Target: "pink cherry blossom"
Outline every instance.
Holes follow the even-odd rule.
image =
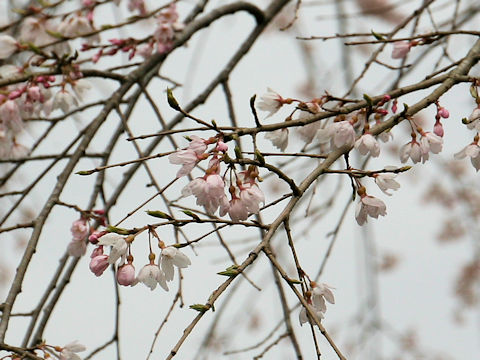
[[[86,241],[79,239],[74,239],[76,238],[72,239],[68,245],[67,250],[69,255],[75,257],[79,257],[83,256],[86,252],[87,245]]]
[[[119,266],[117,270],[116,276],[117,282],[119,285],[126,286],[131,286],[135,285],[136,281],[135,274],[135,269],[132,263],[129,262],[129,263]]]
[[[81,240],[85,240],[89,233],[89,227],[86,219],[82,218],[75,220],[72,224],[71,228],[71,232],[74,239]]]
[[[217,174],[212,174],[199,178],[197,178],[190,182],[182,191],[182,195],[185,196],[194,195],[197,199],[196,204],[204,207],[209,214],[213,214],[224,201],[225,203],[226,197],[224,189],[225,185],[221,176]]]
[[[398,59],[405,58],[410,50],[412,46],[410,42],[404,41],[398,41],[393,43],[394,47],[391,55],[393,59]]]
[[[103,254],[92,257],[90,261],[89,268],[97,277],[102,275],[104,271],[108,268],[109,264],[108,259],[108,255],[104,254]]]
[[[176,152],[169,155],[169,159],[170,163],[175,164],[179,164],[183,166],[177,173],[177,178],[188,175],[198,162],[205,158],[204,154],[207,147],[205,140],[197,136],[191,136],[192,140],[187,148],[182,150],[177,150]]]

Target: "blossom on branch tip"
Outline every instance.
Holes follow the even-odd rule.
[[[387,195],[391,196],[391,193],[388,192],[388,190],[397,190],[400,188],[400,184],[396,181],[394,179],[397,175],[393,173],[381,173],[375,175],[375,182],[382,192],[383,192]]]
[[[318,309],[324,313],[326,312],[326,305],[325,300],[331,304],[335,304],[335,301],[333,293],[331,290],[331,287],[326,284],[322,284],[312,283],[312,302],[315,308]]]
[[[174,277],[174,266],[181,268],[187,268],[191,263],[190,259],[182,252],[173,246],[169,246],[162,249],[161,254],[159,260],[159,265],[165,276],[165,281],[172,281]]]
[[[355,217],[358,224],[362,225],[367,222],[367,217],[369,216],[377,219],[379,215],[380,216],[386,216],[386,207],[385,203],[381,200],[372,196],[370,196],[365,194],[361,196],[360,200],[357,205]]]
[[[267,92],[261,96],[259,101],[257,102],[257,106],[259,110],[265,111],[270,113],[266,116],[269,117],[276,113],[284,104],[289,104],[293,101],[290,99],[285,99],[280,95],[270,88],[267,88]]]

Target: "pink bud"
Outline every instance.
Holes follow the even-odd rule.
[[[393,105],[392,103],[392,107],[391,109],[393,113],[396,113],[397,111],[397,100],[394,100]]]
[[[444,130],[442,124],[441,125],[440,121],[436,121],[436,122],[433,129],[434,134],[440,137],[443,137],[444,135]]]
[[[134,283],[135,279],[135,270],[134,266],[130,263],[122,265],[118,268],[117,273],[117,281],[119,285],[128,286],[132,285]]]
[[[446,119],[447,118],[449,117],[449,111],[446,109],[442,107],[440,109],[439,107],[438,113],[441,117]]]
[[[109,39],[108,41],[114,45],[119,46],[123,46],[123,45],[125,42],[125,40],[121,39],[113,38],[115,39]]]
[[[92,253],[90,257],[93,258],[98,256],[103,255],[103,245],[101,245],[97,247],[92,251]]]
[[[93,63],[97,63],[103,54],[103,50],[101,48],[94,56],[93,54],[92,61]]]
[[[23,90],[22,89],[18,89],[13,91],[8,95],[8,98],[11,100],[13,100],[21,96],[23,92]]]
[[[396,41],[398,42],[394,42],[394,48],[391,55],[393,59],[398,59],[405,58],[408,53],[409,52],[412,45],[410,42],[404,41]]]
[[[92,258],[89,265],[90,270],[98,277],[98,276],[102,275],[109,265],[108,259],[108,255],[103,254]]]
[[[28,95],[32,101],[38,101],[40,100],[42,96],[41,95],[40,88],[37,86],[36,85],[29,87],[27,90]]]
[[[228,145],[222,141],[220,139],[217,143],[216,150],[219,151],[224,152],[228,151]]]
[[[94,231],[89,237],[89,239],[90,243],[95,244],[97,244],[99,240],[98,240],[99,238],[107,233],[106,231]]]

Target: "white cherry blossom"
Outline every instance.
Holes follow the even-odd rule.
[[[2,34],[4,35],[0,35],[0,59],[5,59],[9,57],[15,53],[17,51],[18,47],[18,42],[12,37],[8,35]]]
[[[382,192],[383,192],[387,195],[391,196],[391,193],[388,192],[388,190],[397,190],[400,188],[400,184],[396,181],[394,180],[397,175],[393,173],[381,173],[375,175],[375,182]]]
[[[86,347],[82,344],[79,344],[78,341],[74,341],[64,346],[60,352],[59,356],[59,360],[81,360],[81,357],[75,353],[86,351]]]
[[[128,248],[128,245],[124,237],[119,235],[115,233],[107,233],[99,238],[98,245],[111,246],[109,257],[109,263],[112,264],[116,262],[120,258],[125,256]]]
[[[174,277],[174,266],[177,266],[179,268],[187,268],[191,263],[190,259],[182,252],[173,246],[169,246],[162,249],[160,258],[159,259],[159,265],[161,269],[164,273],[166,281],[172,281]]]
[[[377,198],[367,195],[363,195],[357,205],[356,210],[356,220],[359,225],[362,225],[367,222],[367,217],[369,216],[374,218],[378,218],[378,216],[386,216],[386,206],[383,201]]]
[[[154,290],[158,283],[165,291],[169,291],[166,281],[165,276],[158,266],[154,264],[147,264],[142,268],[137,276],[137,282],[140,282],[144,284],[152,290]]]
[[[375,137],[368,133],[366,133],[360,137],[359,138],[355,143],[355,147],[359,152],[362,155],[367,155],[369,152],[372,157],[378,157],[380,153],[380,147],[378,142],[375,138]]]
[[[266,139],[270,140],[275,147],[282,151],[286,151],[285,150],[288,145],[288,136],[289,132],[288,129],[284,128],[285,129],[280,129],[270,132],[266,133],[265,138]]]
[[[462,159],[466,157],[470,157],[471,162],[477,172],[480,170],[480,148],[478,144],[479,143],[474,142],[474,143],[468,145],[458,153],[454,154],[454,158],[457,159]]]

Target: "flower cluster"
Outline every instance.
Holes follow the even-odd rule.
[[[116,277],[118,285],[127,286],[134,286],[141,282],[152,290],[156,288],[157,284],[161,286],[165,291],[169,291],[167,283],[174,279],[174,267],[185,268],[191,264],[190,260],[183,252],[172,246],[165,246],[164,242],[159,240],[158,244],[161,251],[158,263],[155,263],[156,255],[151,251],[148,257],[149,262],[143,266],[135,277],[135,268],[133,264],[134,259],[131,253],[131,244],[134,240],[136,236],[130,235],[126,237],[113,233],[107,233],[103,234],[97,234],[93,240],[96,242],[97,246],[92,252],[89,268],[97,276],[101,276],[109,265],[116,265]],[[110,251],[108,255],[104,254],[104,246],[110,246]]]
[[[261,205],[265,200],[263,193],[258,186],[257,181],[259,175],[256,166],[249,166],[247,170],[237,173],[233,167],[229,165],[230,173],[230,186],[228,187],[231,198],[229,201],[225,192],[226,183],[225,176],[220,175],[221,163],[225,158],[228,147],[221,138],[216,137],[208,139],[192,136],[189,146],[169,155],[170,162],[182,166],[178,172],[177,177],[188,175],[199,162],[210,158],[209,163],[204,175],[193,180],[183,188],[182,193],[184,197],[195,195],[197,205],[205,207],[207,213],[213,214],[219,209],[220,217],[228,214],[233,221],[247,220],[249,213],[258,213]],[[210,152],[206,152],[210,144],[216,144]]]
[[[326,302],[332,304],[336,303],[335,302],[334,296],[330,286],[323,284],[318,284],[312,281],[310,284],[311,290],[306,292],[305,296],[306,300],[310,307],[310,309],[317,317],[320,320],[324,318],[324,315],[327,309]],[[304,306],[299,313],[300,326],[309,321],[309,317],[307,311]],[[313,324],[315,322],[310,322]]]
[[[42,114],[49,115],[54,109],[60,109],[65,113],[69,111],[73,106],[79,104],[77,99],[81,99],[86,90],[90,88],[90,83],[82,78],[82,74],[77,68],[72,67],[71,72],[63,77],[63,81],[58,85],[62,88],[55,93],[52,88],[57,79],[54,75],[46,76],[37,76],[24,83],[19,83],[1,88],[0,101],[0,159],[13,159],[20,158],[28,154],[29,149],[17,142],[17,137],[23,130],[25,126],[25,118],[36,117]],[[0,67],[0,78],[6,79],[14,77],[23,73],[25,69],[17,67],[13,65],[5,65]],[[67,88],[67,84],[71,88],[70,92]]]

